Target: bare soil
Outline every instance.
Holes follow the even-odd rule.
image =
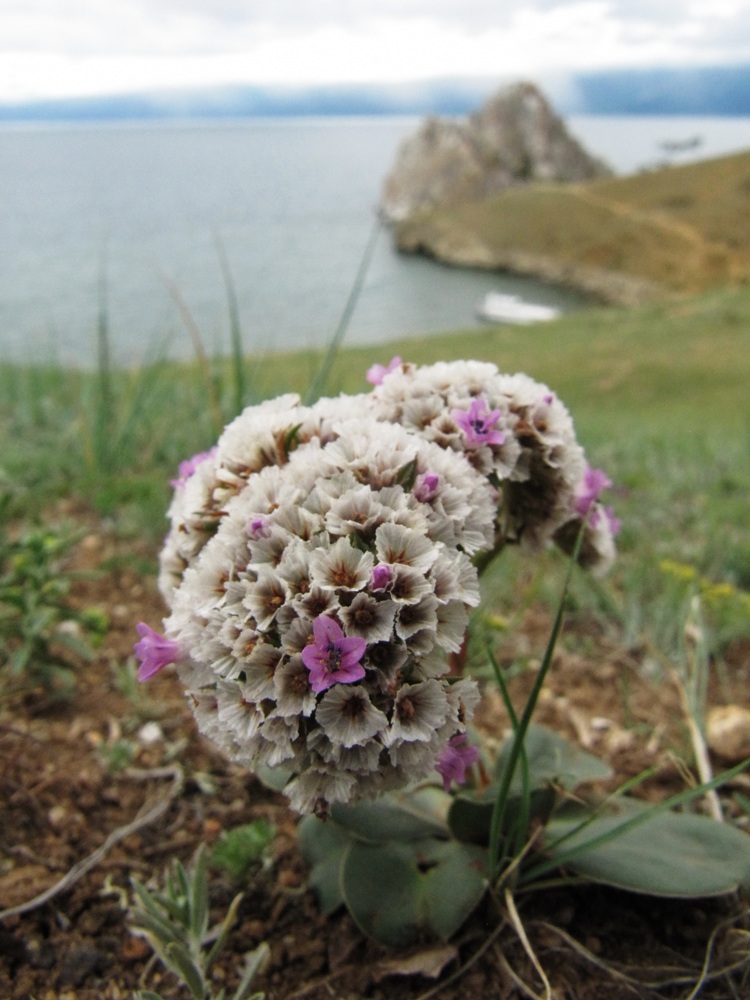
[[[154,560],[154,552],[116,542],[94,524],[76,552],[79,565],[99,570],[94,578],[81,582],[75,600],[104,607],[111,619],[110,632],[92,662],[75,664],[76,694],[70,701],[55,701],[40,691],[1,698],[0,710],[0,997],[15,1000],[117,1000],[142,987],[159,991],[166,1000],[189,995],[153,957],[147,943],[131,933],[123,903],[132,877],[158,883],[173,856],[189,863],[200,843],[213,844],[222,832],[264,816],[276,826],[272,863],[247,884],[229,944],[216,967],[216,991],[236,985],[245,953],[266,940],[271,962],[255,984],[271,1000],[423,1000],[427,998],[504,1000],[545,995],[544,985],[504,907],[489,900],[450,943],[390,951],[367,940],[344,912],[324,919],[305,885],[306,869],[295,847],[295,820],[284,799],[228,763],[197,732],[176,678],[165,673],[128,698],[117,688],[115,667],[130,656],[139,619],[158,627],[163,611],[153,578],[134,571],[140,560]],[[554,1000],[618,1000],[628,998],[738,998],[750,996],[750,910],[738,895],[697,901],[652,899],[596,886],[544,890],[515,900],[529,945],[549,980]],[[691,781],[691,752],[677,688],[668,680],[648,681],[644,650],[626,650],[592,621],[569,621],[537,717],[611,762],[619,783],[650,766],[656,770],[641,792],[658,800]],[[727,650],[724,684],[711,692],[713,702],[748,704],[750,645]],[[520,649],[543,651],[550,625],[545,613],[532,611],[520,633],[500,644],[500,661],[511,663]],[[212,913],[220,920],[238,889],[223,872],[210,869]],[[499,699],[488,690],[479,722],[496,733],[506,724]],[[115,769],[116,751],[125,739],[136,751],[126,768]],[[520,705],[532,678],[528,672],[515,680],[512,690]],[[144,743],[142,725],[156,722],[160,738]],[[728,815],[738,814],[729,789],[721,793]],[[744,774],[738,785],[748,795]]]

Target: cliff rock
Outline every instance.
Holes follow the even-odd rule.
[[[402,143],[391,171],[384,182],[380,209],[387,220],[394,222],[404,220],[421,209],[480,198],[497,193],[510,185],[540,181],[582,181],[611,174],[605,164],[590,155],[568,131],[538,88],[529,83],[519,83],[501,90],[478,111],[464,120],[429,117],[417,132]]]

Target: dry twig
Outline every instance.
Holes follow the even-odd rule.
[[[86,873],[96,866],[112,847],[127,837],[160,818],[166,811],[182,789],[184,781],[184,772],[178,765],[141,771],[131,769],[123,772],[126,777],[141,781],[157,778],[172,778],[172,783],[166,794],[161,797],[148,811],[142,812],[130,822],[114,830],[100,846],[87,857],[78,862],[56,883],[27,902],[0,911],[0,920],[27,913],[43,905],[78,882]]]

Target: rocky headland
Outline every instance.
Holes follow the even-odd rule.
[[[657,297],[663,289],[646,275],[627,274],[598,260],[563,258],[553,250],[554,238],[537,247],[529,247],[525,240],[488,238],[487,227],[468,223],[468,216],[508,190],[579,184],[614,176],[607,164],[590,154],[570,132],[540,90],[532,83],[522,82],[500,90],[467,119],[427,118],[416,132],[401,144],[394,164],[383,185],[380,208],[383,217],[392,228],[397,249],[402,252],[425,255],[448,265],[500,271],[534,277],[550,283],[574,289],[596,300],[609,304],[632,305]]]
[[[461,206],[479,204],[510,189],[533,186],[575,184],[613,176],[608,164],[590,154],[568,130],[538,87],[523,81],[500,90],[476,112],[464,119],[428,117],[414,134],[401,143],[393,167],[384,181],[380,206],[382,216],[393,229],[396,246],[401,252],[421,254],[451,265],[502,271],[536,277],[551,283],[575,289],[595,299],[609,303],[632,304],[651,298],[659,291],[653,282],[580,261],[560,260],[556,255],[513,244],[501,245],[462,223]]]
[[[568,131],[539,89],[532,84],[523,82],[502,89],[475,113],[463,120],[428,117],[415,134],[402,143],[393,166],[383,185],[380,210],[389,222],[398,223],[425,209],[484,198],[498,193],[511,186],[539,182],[578,182],[609,175],[611,171],[602,161],[590,155]]]
[[[750,152],[616,177],[573,138],[537,88],[523,82],[501,91],[466,120],[427,119],[415,134],[404,142],[383,185],[381,208],[400,251],[428,256],[446,264],[532,276],[546,282],[571,288],[605,304],[632,306],[657,298],[750,282],[750,253],[746,224],[750,187]]]

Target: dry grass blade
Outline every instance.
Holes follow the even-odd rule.
[[[548,978],[531,945],[517,909],[510,889],[506,888],[503,897],[512,925],[521,942],[526,953],[543,983],[545,1000],[552,1000],[552,990]]]
[[[629,987],[636,991],[646,988],[652,989],[666,984],[663,982],[646,982],[623,971],[614,964],[599,958],[578,941],[566,932],[555,925],[542,921],[536,925],[558,936],[567,946],[588,963],[596,967],[621,984]],[[671,980],[670,982],[678,985],[693,981],[693,976],[679,981]]]
[[[636,990],[654,990],[673,989],[680,986],[690,986],[690,991],[682,1000],[695,1000],[702,992],[705,986],[743,969],[747,972],[750,967],[750,951],[744,952],[738,959],[711,970],[711,962],[720,935],[731,928],[740,918],[736,915],[716,925],[706,944],[704,956],[701,968],[692,971],[672,969],[668,967],[662,969],[663,978],[653,979],[640,978],[623,968],[599,958],[578,941],[562,929],[552,924],[542,921],[535,924],[556,935],[569,947],[588,963],[605,972],[613,979]],[[745,913],[740,917],[745,917],[749,914]]]
[[[531,989],[520,977],[513,969],[505,956],[500,951],[498,958],[503,970],[509,978],[521,992],[526,997],[530,1000],[547,1000],[547,997],[542,997]]]

